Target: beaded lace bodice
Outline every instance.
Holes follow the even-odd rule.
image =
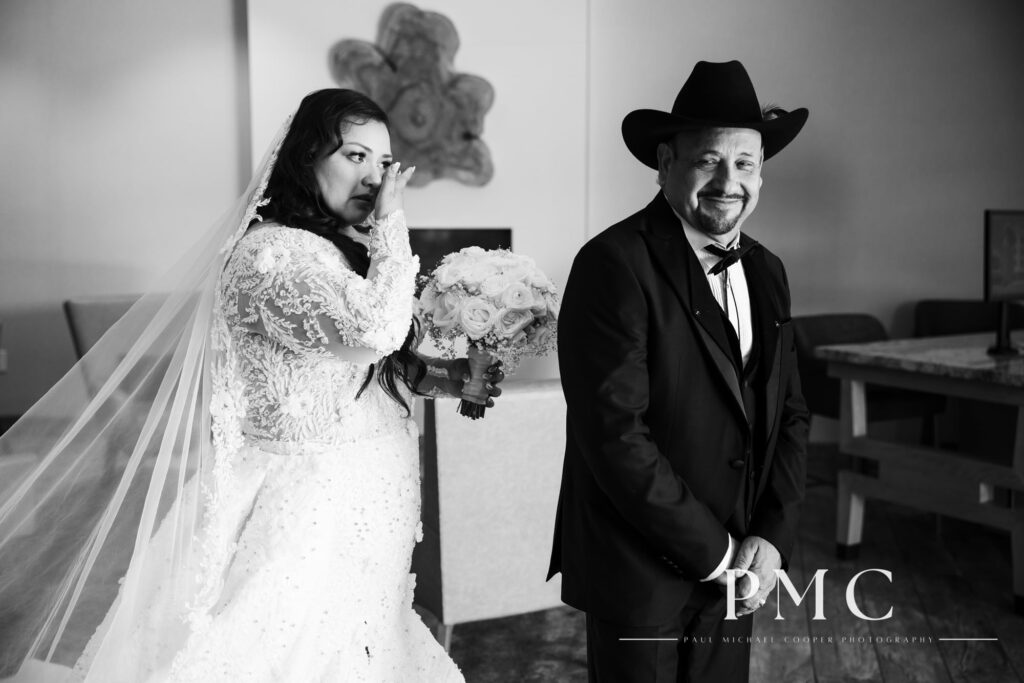
[[[418,259],[411,254],[404,214],[397,211],[375,225],[369,242],[370,268],[365,278],[352,271],[334,244],[310,232],[274,224],[253,227],[237,244],[222,276],[220,294],[223,315],[230,332],[239,397],[233,402],[241,413],[241,428],[245,437],[288,450],[292,446],[336,445],[390,433],[405,426],[405,411],[371,380],[359,399],[355,398],[367,376],[368,365],[348,362],[330,352],[340,345],[372,349],[380,358],[398,349],[406,337],[413,315],[413,298]]]

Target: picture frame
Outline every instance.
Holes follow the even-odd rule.
[[[1024,210],[989,210],[984,211],[984,300],[992,302],[1015,301],[1024,299]]]
[[[508,227],[497,227],[493,228],[410,228],[410,243],[412,252],[420,258],[420,275],[429,275],[437,266],[444,256],[470,246],[477,246],[487,250],[498,249],[512,249],[512,229]]]

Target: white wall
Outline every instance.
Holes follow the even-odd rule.
[[[517,250],[533,254],[560,285],[582,240],[641,207],[656,192],[652,173],[630,157],[618,133],[622,117],[635,107],[667,108],[697,59],[744,61],[763,100],[811,109],[810,121],[798,140],[766,166],[761,203],[747,227],[788,263],[796,313],[861,310],[877,314],[899,334],[909,332],[908,303],[921,297],[980,297],[982,211],[986,208],[1024,208],[1024,93],[1022,84],[1024,5],[1017,0],[763,0],[586,0],[497,3],[474,0],[437,0],[419,7],[446,13],[463,38],[454,66],[490,79],[497,94],[482,135],[495,156],[496,178],[482,189],[442,180],[410,191],[407,206],[417,226],[512,226]],[[4,0],[0,4],[0,159],[0,316],[13,370],[0,378],[0,414],[18,412],[43,393],[73,360],[59,302],[74,294],[142,290],[237,194],[239,167],[249,168],[246,73],[239,55],[249,49],[228,2]],[[284,115],[311,89],[330,86],[325,48],[344,37],[373,40],[384,0],[362,2],[250,0],[253,147],[260,153]],[[524,376],[553,376],[554,363],[549,360],[524,367]]]
[[[901,0],[893,2],[840,0],[648,0],[626,3],[615,0],[591,0],[590,227],[592,232],[633,212],[655,194],[654,173],[636,162],[621,143],[619,124],[628,110],[645,107],[667,110],[696,60],[742,60],[762,101],[810,108],[810,121],[792,145],[766,164],[759,207],[744,228],[784,258],[790,275],[795,313],[862,311],[876,314],[898,334],[910,334],[909,302],[928,297],[981,297],[983,211],[987,208],[1024,208],[1024,43],[1018,34],[1024,23],[1024,5],[1017,0]]]
[[[248,176],[248,144],[240,145],[239,110],[244,101],[237,84],[244,80],[244,41],[236,37],[236,10],[230,2],[211,3],[204,0],[106,0],[86,3],[63,0],[4,0],[0,5],[0,141],[0,319],[4,327],[2,345],[9,350],[10,371],[0,376],[0,414],[21,413],[62,375],[74,360],[69,334],[59,305],[70,296],[143,291],[226,208],[239,191],[240,165]]]
[[[421,9],[443,13],[454,23],[461,42],[453,63],[456,71],[485,77],[495,89],[495,102],[484,120],[483,141],[488,145],[495,165],[494,179],[484,187],[471,187],[448,179],[406,191],[406,210],[411,227],[512,227],[514,251],[535,257],[539,265],[561,288],[568,274],[571,258],[584,239],[585,121],[586,0],[525,0],[501,4],[467,0],[437,0],[416,5]],[[335,0],[250,0],[249,11],[251,59],[253,159],[259,159],[281,123],[308,91],[335,86],[327,69],[327,50],[342,38],[376,41],[378,20],[390,0],[369,0],[359,3],[339,3]],[[517,378],[556,378],[557,364],[553,354],[547,358],[524,360]]]

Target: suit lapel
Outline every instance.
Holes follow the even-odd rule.
[[[782,306],[776,294],[763,250],[754,248],[743,260],[744,271],[751,303],[752,313],[761,350],[761,362],[765,363],[764,370],[768,372],[766,383],[765,426],[764,435],[769,440],[775,427],[776,411],[778,400],[782,355],[780,345],[779,328],[782,316]],[[750,240],[744,234],[740,240]]]
[[[688,315],[696,322],[694,326],[698,333],[697,337],[708,353],[717,372],[726,384],[735,405],[746,422],[744,406],[737,371],[722,318],[700,263],[686,240],[679,222],[661,193],[647,206],[648,231],[641,233],[647,242],[652,261],[665,277]]]

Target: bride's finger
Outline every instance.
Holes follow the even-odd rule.
[[[389,205],[393,200],[400,166],[400,162],[394,162],[387,167],[381,177],[381,181],[377,193],[375,205],[376,213],[378,217],[382,217],[386,215],[391,211]]]
[[[413,174],[416,168],[415,166],[411,166],[400,173],[397,178],[397,188],[404,188]]]

